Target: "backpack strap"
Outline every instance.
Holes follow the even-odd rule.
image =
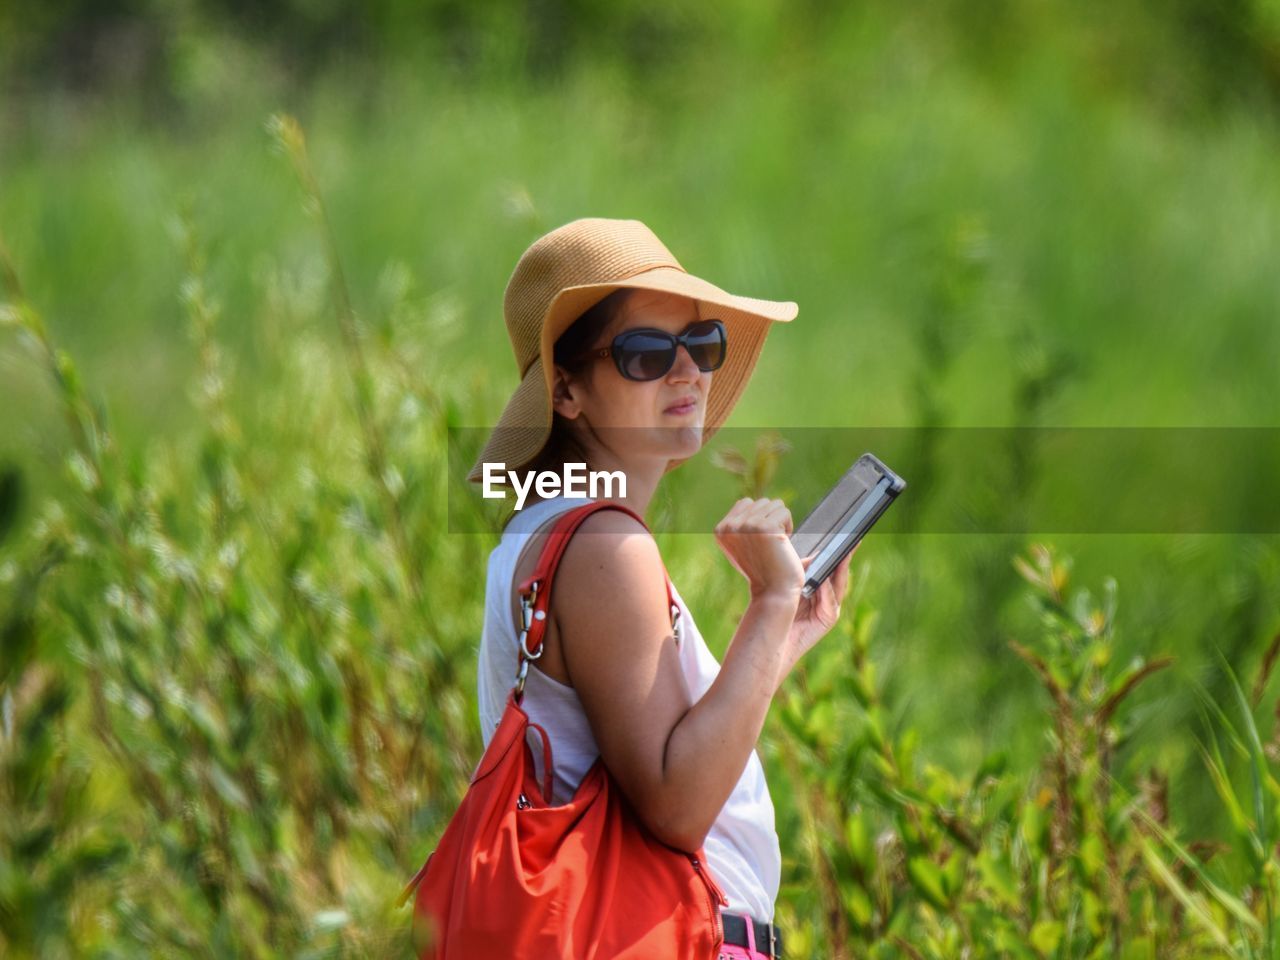
[[[533,573],[517,586],[521,602],[520,667],[513,693],[517,704],[521,700],[529,662],[541,656],[551,596],[551,586],[560,561],[574,532],[588,516],[602,509],[614,509],[627,513],[649,530],[642,517],[625,505],[608,501],[596,501],[564,512],[553,526]],[[675,601],[671,582],[664,565],[664,577],[673,628],[679,641],[679,606]]]

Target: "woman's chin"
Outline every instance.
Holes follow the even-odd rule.
[[[702,423],[665,427],[661,437],[664,453],[672,459],[685,459],[694,455],[701,449],[703,434]]]

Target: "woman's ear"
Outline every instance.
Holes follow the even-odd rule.
[[[579,382],[574,380],[560,365],[555,365],[555,371],[552,394],[552,409],[568,420],[576,419],[581,414],[581,386]]]

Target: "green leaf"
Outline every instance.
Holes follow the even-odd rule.
[[[1225,931],[1219,926],[1208,909],[1202,896],[1188,891],[1185,887],[1170,870],[1153,847],[1149,838],[1141,837],[1139,841],[1141,851],[1152,875],[1166,887],[1183,905],[1190,916],[1210,934],[1218,945],[1225,950],[1230,949],[1230,943]]]
[[[1225,768],[1215,737],[1210,733],[1214,751],[1211,757],[1201,744],[1201,753],[1216,791],[1226,807],[1236,833],[1243,842],[1246,854],[1255,870],[1260,870],[1268,857],[1257,833],[1243,811]]]
[[[950,910],[950,901],[944,890],[942,872],[936,864],[922,856],[910,858],[907,867],[908,877],[917,891],[931,904],[941,910]]]
[[[871,925],[874,915],[874,905],[862,885],[854,883],[845,885],[843,892],[845,906],[850,916],[857,925],[865,928]]]
[[[1089,880],[1097,879],[1105,864],[1105,847],[1101,838],[1097,833],[1090,833],[1080,842],[1079,853],[1079,861],[1085,877]]]
[[[1256,932],[1262,930],[1261,924],[1240,899],[1228,893],[1212,880],[1199,862],[1156,820],[1135,804],[1134,810],[1144,822],[1178,858],[1185,865],[1195,874],[1197,879],[1215,900],[1236,917],[1237,920]]]
[[[1033,799],[1029,799],[1023,802],[1019,826],[1021,836],[1028,846],[1037,851],[1044,851],[1047,842],[1049,817],[1047,809],[1043,808]]]
[[[1008,765],[1008,752],[1000,750],[985,757],[975,773],[971,784],[976,790],[985,780],[994,778],[998,779],[1003,775]]]
[[[1100,937],[1104,931],[1106,911],[1099,897],[1092,890],[1086,889],[1082,892],[1082,909],[1085,923],[1091,935],[1095,937]]]
[[[1031,944],[1042,956],[1046,956],[1056,951],[1064,930],[1063,925],[1059,920],[1042,919],[1034,924],[1029,937]]]
[[[990,851],[983,851],[976,859],[979,874],[985,887],[993,894],[998,901],[1011,908],[1016,909],[1021,905],[1021,900],[1017,876],[1007,858],[1002,855],[998,856]]]
[[[967,865],[968,857],[960,852],[953,852],[943,867],[941,873],[945,891],[949,900],[955,900],[961,893],[967,871]]]
[[[805,731],[808,736],[816,741],[826,740],[835,725],[835,714],[834,705],[828,700],[823,700],[814,706],[809,712],[805,725]]]
[[[1219,650],[1219,656],[1230,681],[1245,725],[1245,740],[1250,756],[1252,777],[1254,812],[1256,825],[1263,850],[1270,849],[1270,833],[1265,800],[1264,785],[1269,778],[1266,759],[1252,711],[1247,698],[1233,671]]]
[[[1154,939],[1152,935],[1132,937],[1122,944],[1121,951],[1118,960],[1156,960],[1156,951]]]
[[[873,873],[876,860],[874,848],[869,829],[864,816],[859,813],[853,813],[846,818],[845,827],[845,836],[849,851],[857,864],[868,876]]]

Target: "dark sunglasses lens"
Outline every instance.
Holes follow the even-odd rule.
[[[689,328],[687,346],[691,357],[702,371],[707,372],[720,368],[724,360],[726,351],[726,342],[723,325],[716,321],[704,321]]]
[[[619,350],[619,359],[624,375],[635,380],[651,380],[663,376],[670,368],[674,360],[675,348],[670,339],[659,335],[642,332],[638,332],[625,338]]]
[[[616,349],[622,374],[634,380],[652,380],[664,376],[673,366],[677,348],[672,336],[659,332],[637,331],[622,337]],[[705,373],[717,369],[723,364],[726,352],[726,338],[722,321],[708,320],[691,325],[686,332],[686,346],[696,365]]]

